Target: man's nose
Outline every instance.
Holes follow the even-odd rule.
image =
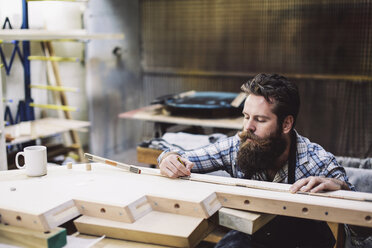
[[[254,123],[250,120],[249,119],[246,123],[245,128],[246,131],[251,131],[249,132],[254,133],[256,129]]]

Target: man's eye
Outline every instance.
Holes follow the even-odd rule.
[[[262,123],[266,121],[265,119],[259,118],[258,117],[257,121]]]
[[[249,116],[244,116],[244,119],[249,119]]]

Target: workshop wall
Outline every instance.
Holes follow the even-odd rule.
[[[352,1],[348,0],[336,1],[286,1],[236,0],[232,1],[196,0],[183,1],[165,0],[140,0],[142,62],[144,78],[144,92],[147,103],[159,95],[182,92],[189,89],[202,90],[232,91],[239,92],[240,85],[248,79],[261,72],[282,74],[299,84],[302,100],[302,108],[297,127],[300,133],[319,143],[335,155],[364,157],[372,155],[372,58],[372,21],[372,4],[368,1]]]

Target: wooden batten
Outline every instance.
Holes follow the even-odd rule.
[[[35,248],[45,247],[56,248],[64,247],[67,243],[66,234],[66,229],[62,228],[56,228],[48,232],[39,231],[33,230],[26,228],[0,224],[0,243],[15,246]]]
[[[272,220],[276,215],[251,212],[227,208],[222,208],[218,211],[219,217],[219,224],[223,226],[249,234],[253,234],[263,226]]]
[[[165,198],[163,197],[151,196],[147,196],[153,210],[162,212],[178,214],[195,217],[203,218],[207,219],[217,211],[221,206],[220,202],[219,202],[215,193],[213,193],[202,201],[200,202],[194,202],[182,200]]]
[[[365,203],[355,201],[355,209],[334,205],[335,200],[339,200],[341,204],[344,200],[336,199],[328,199],[328,201],[333,200],[333,204],[327,203],[327,198],[322,197],[312,196],[312,200],[305,203],[294,199],[289,200],[287,199],[280,200],[273,197],[271,199],[265,195],[261,197],[255,196],[247,196],[221,192],[217,192],[217,196],[223,207],[260,212],[265,213],[289,216],[310,219],[320,220],[339,223],[340,222],[347,224],[360,225],[372,227],[371,211],[358,209],[358,206]],[[289,194],[290,198],[296,198],[295,194]],[[274,192],[270,194],[275,194]]]
[[[125,223],[107,220],[86,216],[82,216],[75,220],[74,223],[80,233],[100,236],[105,235],[108,237],[128,240],[169,246],[174,247],[193,247],[203,238],[208,230],[208,221],[202,218],[198,218],[167,213],[152,211],[135,222],[133,223]]]

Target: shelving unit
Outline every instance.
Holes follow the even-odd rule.
[[[18,54],[22,62],[24,71],[24,83],[25,99],[19,101],[17,112],[14,124],[21,122],[27,122],[33,127],[33,131],[21,137],[16,137],[11,142],[5,143],[5,135],[1,135],[4,140],[4,149],[0,150],[1,156],[6,156],[6,145],[13,145],[55,135],[64,132],[69,131],[72,143],[71,147],[75,149],[79,155],[79,159],[83,159],[83,151],[80,143],[80,139],[75,130],[75,129],[90,126],[89,122],[79,121],[72,120],[64,89],[60,90],[55,88],[63,88],[59,73],[58,65],[51,41],[70,41],[85,42],[92,39],[124,39],[124,34],[90,34],[85,30],[78,29],[74,30],[53,31],[47,30],[33,30],[29,29],[28,20],[28,0],[22,0],[22,18],[23,20],[21,29],[6,29],[0,30],[0,44],[3,42],[10,42],[14,44],[13,52],[8,66],[5,60],[6,71],[9,73],[15,54]],[[30,52],[30,42],[41,42],[45,56],[38,56],[49,63],[50,74],[53,74],[57,85],[43,89],[50,90],[56,90],[56,100],[61,105],[47,104],[39,105],[34,103],[31,93],[30,60],[32,59]],[[64,112],[60,116],[61,120],[49,118],[47,119],[35,120],[34,108],[39,106],[51,109],[61,110]],[[8,127],[4,129],[5,133],[10,133],[17,128],[15,124],[14,127]],[[21,42],[23,48],[21,53],[17,43]],[[5,19],[10,28],[12,28],[8,19]],[[0,166],[0,169],[7,169],[7,166]],[[1,105],[1,111],[3,111],[3,106]],[[58,57],[60,60],[64,57]],[[1,54],[4,59],[4,54]]]

